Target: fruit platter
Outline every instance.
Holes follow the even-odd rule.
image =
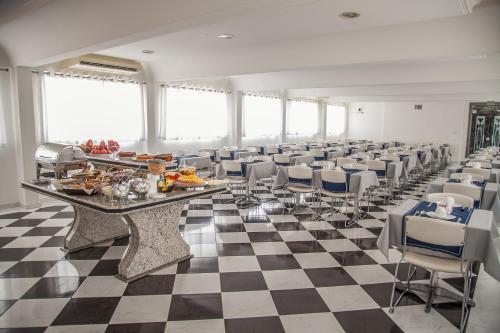
[[[89,153],[92,155],[110,155],[119,151],[120,146],[119,143],[111,139],[106,142],[102,139],[97,145],[92,139],[88,139],[86,143],[80,145],[80,147],[85,153]]]

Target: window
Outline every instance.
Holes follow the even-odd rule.
[[[287,133],[291,135],[312,135],[318,133],[318,103],[313,101],[305,101],[293,100],[289,102],[289,111],[287,114]]]
[[[6,126],[7,120],[7,109],[10,97],[9,94],[10,89],[9,88],[9,72],[7,71],[0,70],[0,146],[7,144]]]
[[[244,137],[249,137],[251,138],[267,136],[276,136],[280,135],[281,131],[282,116],[281,115],[281,99],[272,97],[253,96],[249,95],[243,95],[243,119]]]
[[[161,117],[160,132],[161,138],[169,140],[179,140],[210,139],[226,137],[228,134],[228,101],[226,93],[194,89],[160,87],[160,113]]]
[[[345,125],[346,113],[345,106],[333,105],[327,105],[327,120],[326,131],[327,135],[340,135],[344,133],[345,129]]]
[[[100,140],[113,139],[123,141],[136,141],[144,138],[144,96],[142,84],[72,77],[67,77],[44,75],[44,115],[45,139],[50,142],[65,142],[69,143],[80,142],[89,138]]]

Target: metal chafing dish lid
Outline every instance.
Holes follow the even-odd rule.
[[[76,160],[82,160],[86,159],[86,155],[80,147],[72,145],[68,145],[55,143],[46,143],[39,146],[36,151],[35,155],[35,159],[40,160],[50,161],[58,163],[63,162],[70,162]]]

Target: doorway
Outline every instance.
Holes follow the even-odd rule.
[[[468,133],[466,151],[466,156],[470,155],[480,148],[491,146],[500,146],[500,102],[478,102],[470,103],[469,108],[469,114]]]

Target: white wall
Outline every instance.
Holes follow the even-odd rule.
[[[430,142],[449,143],[454,156],[454,160],[463,159],[467,137],[468,101],[418,101],[408,102],[357,102],[349,104],[347,137],[354,139],[366,139],[382,141],[389,141],[396,140],[408,143]],[[414,109],[414,104],[423,104],[423,110]],[[362,109],[362,114],[357,112],[358,108]]]

